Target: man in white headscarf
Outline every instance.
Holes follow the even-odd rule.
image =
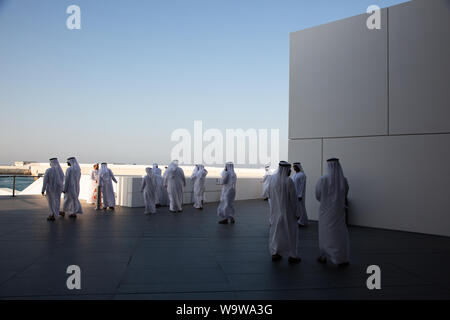
[[[42,193],[43,197],[46,193],[46,196],[51,214],[48,216],[47,220],[54,221],[56,216],[59,214],[60,206],[61,194],[63,190],[64,180],[64,174],[62,169],[57,158],[50,158],[50,167],[45,172],[43,182]]]
[[[190,181],[194,187],[195,184],[195,181],[197,177],[198,167],[198,165],[195,165],[190,178]],[[193,189],[191,200],[192,198],[192,202],[195,203],[195,198],[194,191]]]
[[[162,174],[163,181],[161,190],[160,201],[160,205],[163,206],[169,206],[169,194],[168,196],[167,186],[166,186],[164,181],[166,180],[168,166],[165,166],[163,176]]]
[[[76,218],[78,214],[82,214],[82,208],[78,198],[79,197],[80,187],[81,169],[75,157],[67,158],[67,163],[69,167],[67,169],[65,175],[64,190],[63,188],[64,196],[63,208],[62,217],[65,213],[69,213],[69,217]]]
[[[184,172],[178,165],[178,160],[174,160],[169,164],[168,168],[165,173],[165,178],[164,185],[166,186],[169,197],[170,206],[169,209],[170,212],[182,212],[183,196],[183,187],[185,187],[186,183]]]
[[[158,165],[159,164],[155,163],[153,165],[152,172],[155,182],[155,204],[157,208],[164,204],[162,200],[163,194],[163,178],[161,175],[161,169],[159,169]]]
[[[268,195],[268,188],[270,181],[271,173],[272,175],[270,168],[270,164],[267,164],[265,167],[265,173],[262,179],[262,197],[264,200],[268,200],[269,196]]]
[[[153,176],[154,175],[159,175],[157,174],[161,175],[162,172],[158,165],[158,163],[154,163],[152,169]]]
[[[145,209],[144,213],[147,214],[152,214],[156,213],[156,184],[155,177],[152,172],[152,168],[147,167],[146,170],[146,176],[144,176],[142,180],[141,191],[143,194]]]
[[[222,186],[222,190],[221,194],[220,201],[217,211],[218,215],[221,219],[218,223],[221,224],[235,223],[234,215],[235,211],[234,206],[235,192],[237,178],[234,169],[234,164],[231,162],[227,162],[225,168],[222,172],[220,183]]]
[[[295,186],[298,200],[297,207],[299,219],[298,220],[298,225],[306,227],[308,224],[308,218],[305,204],[306,192],[306,176],[300,162],[293,163],[293,167],[295,174],[291,176]]]
[[[196,170],[194,170],[195,174],[194,181],[193,193],[194,201],[193,207],[198,209],[201,210],[203,209],[204,195],[205,191],[205,186],[206,176],[208,172],[201,163],[200,165],[196,165]]]
[[[319,226],[319,244],[320,254],[318,261],[325,264],[328,258],[334,264],[340,266],[346,266],[349,262],[349,239],[347,227],[345,221],[345,199],[349,189],[347,180],[344,176],[343,171],[338,159],[332,158],[327,161],[327,173],[320,178],[316,186],[316,198],[320,203],[318,228]]]
[[[290,263],[298,263],[302,261],[298,256],[298,226],[297,221],[298,217],[297,206],[297,197],[295,187],[293,181],[289,178],[291,171],[291,164],[281,160],[277,173],[271,176],[269,188],[269,197],[271,201],[270,211],[272,222],[269,235],[269,250],[273,261],[279,261],[283,256],[287,256]]]
[[[114,210],[115,204],[115,196],[113,187],[112,182],[118,183],[112,171],[107,167],[107,163],[102,163],[99,173],[99,186],[101,189],[103,200],[103,207],[105,210],[109,208],[110,210]]]

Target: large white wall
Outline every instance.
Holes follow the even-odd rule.
[[[296,32],[291,34],[289,134],[289,161],[302,161],[308,178],[306,199],[309,216],[317,220],[318,204],[314,197],[314,188],[318,177],[325,172],[326,159],[336,156],[340,158],[350,185],[350,224],[450,236],[450,208],[448,200],[450,196],[450,167],[448,163],[450,153],[450,0],[413,1],[382,10],[382,30],[369,30],[366,26],[367,14]]]

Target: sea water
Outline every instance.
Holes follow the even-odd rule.
[[[25,177],[21,176],[16,178],[15,190],[21,191],[23,190],[33,183],[37,178],[31,177]],[[0,175],[0,189],[3,188],[7,188],[12,189],[13,187],[13,178],[9,176],[5,175]]]

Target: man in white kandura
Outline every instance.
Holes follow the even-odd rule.
[[[193,206],[198,209],[201,210],[203,209],[204,195],[205,191],[205,183],[208,172],[201,163],[200,165],[196,165],[196,170],[194,170],[195,174],[194,180],[193,193],[194,202]]]
[[[293,181],[289,178],[291,171],[291,164],[281,160],[277,173],[273,175],[270,180],[269,191],[269,197],[271,200],[270,212],[272,223],[270,227],[269,240],[269,250],[273,261],[281,260],[283,256],[288,256],[288,263],[299,263],[301,260],[298,255],[298,226],[297,222],[298,218],[297,203],[297,197],[295,187]]]
[[[69,213],[69,217],[76,218],[78,214],[82,214],[82,208],[79,199],[78,200],[80,188],[81,169],[75,157],[67,158],[68,167],[65,174],[65,178],[63,191],[64,193],[63,212],[60,214],[63,216],[67,213]]]
[[[148,167],[146,168],[146,172],[147,174],[142,178],[141,192],[143,192],[143,196],[145,207],[144,213],[147,214],[152,214],[156,213],[156,183],[155,178],[152,172],[152,168]]]
[[[178,165],[178,160],[173,160],[169,165],[166,171],[166,175],[164,183],[165,187],[166,186],[169,197],[170,206],[169,209],[170,212],[182,212],[183,196],[183,187],[185,187],[186,183],[184,172]]]
[[[105,210],[109,208],[110,210],[114,210],[115,204],[115,196],[113,187],[112,182],[118,183],[112,171],[107,167],[107,163],[102,163],[99,173],[99,186],[101,190],[103,201],[103,209]]]
[[[99,164],[97,163],[93,165],[93,170],[91,171],[90,180],[90,185],[87,203],[92,204],[96,204],[97,200],[97,192],[98,182],[99,168]]]
[[[334,264],[340,266],[347,266],[349,263],[349,239],[348,232],[345,220],[345,200],[349,189],[347,180],[344,176],[343,171],[338,159],[332,158],[327,161],[327,173],[320,178],[316,186],[316,197],[320,204],[318,221],[319,235],[319,244],[320,254],[318,261],[325,264],[328,258]]]
[[[196,178],[197,178],[198,165],[195,165],[190,178],[190,181],[193,187],[194,187]],[[195,202],[195,197],[194,192],[193,190],[191,199],[194,204]]]
[[[162,174],[163,181],[161,190],[160,203],[161,206],[169,206],[169,197],[167,189],[167,186],[166,186],[164,181],[166,180],[168,166],[165,166],[163,176]]]
[[[268,187],[270,182],[270,178],[272,174],[271,170],[270,169],[270,164],[267,164],[265,167],[265,173],[262,179],[262,197],[264,200],[268,200]]]
[[[164,205],[162,200],[163,192],[163,178],[161,175],[161,169],[159,169],[158,164],[154,162],[152,170],[153,178],[154,176],[156,186],[155,187],[155,204],[157,208],[161,206],[162,205]]]
[[[295,162],[297,163],[293,163],[293,167],[295,174],[291,176],[295,186],[297,195],[297,207],[299,219],[298,220],[298,225],[304,227],[308,226],[308,218],[305,204],[306,190],[306,176],[300,162]]]
[[[43,182],[42,193],[43,197],[46,193],[46,196],[51,214],[47,218],[48,221],[55,221],[55,217],[59,214],[60,206],[61,194],[63,190],[64,182],[64,174],[62,169],[57,158],[50,158],[50,167],[45,172]]]
[[[234,215],[235,211],[234,206],[234,202],[236,191],[236,183],[237,179],[236,175],[234,171],[234,166],[232,162],[227,162],[225,168],[222,172],[222,177],[220,180],[220,184],[222,185],[222,189],[220,201],[217,211],[218,215],[221,219],[218,224],[222,224],[235,223]]]

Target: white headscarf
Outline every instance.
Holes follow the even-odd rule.
[[[173,160],[169,165],[166,171],[169,173],[170,172],[175,172],[178,167],[178,160]]]
[[[50,167],[55,169],[56,172],[58,177],[58,181],[64,182],[64,173],[57,158],[53,158],[51,159],[50,160]]]
[[[200,164],[196,166],[198,167],[196,174],[199,178],[202,178],[203,174],[205,169],[204,170],[204,165]]]
[[[156,163],[153,164],[152,173],[155,175],[161,175],[161,169],[158,168],[158,164]]]
[[[291,171],[291,164],[285,161],[280,161],[279,163],[279,167],[277,171],[272,177],[272,179],[274,179],[272,183],[276,186],[276,190],[283,196],[286,194],[287,182],[289,178]]]
[[[148,167],[145,169],[148,176],[151,177],[152,177],[153,174],[152,169],[153,168]]]
[[[108,174],[108,170],[107,165],[106,163],[102,163],[100,168],[99,171],[99,178],[101,178],[107,174]]]
[[[226,165],[226,171],[230,176],[230,178],[233,184],[235,184],[237,179],[234,169],[234,164],[231,162],[227,162]]]
[[[303,172],[304,171],[302,166],[300,162],[295,162],[294,161],[293,166],[297,166],[300,170],[300,172]]]
[[[81,169],[75,157],[70,157],[72,158],[68,158],[67,160],[70,164],[71,168],[73,168],[72,170],[77,173],[81,173]]]
[[[191,175],[191,178],[195,178],[196,177],[198,172],[200,171],[198,163],[197,165],[195,165],[194,169]]]
[[[342,168],[340,164],[339,159],[334,158],[327,160],[327,175],[329,176],[328,183],[329,183],[328,188],[328,193],[334,200],[343,199],[345,198],[346,190],[345,183],[345,179]]]

